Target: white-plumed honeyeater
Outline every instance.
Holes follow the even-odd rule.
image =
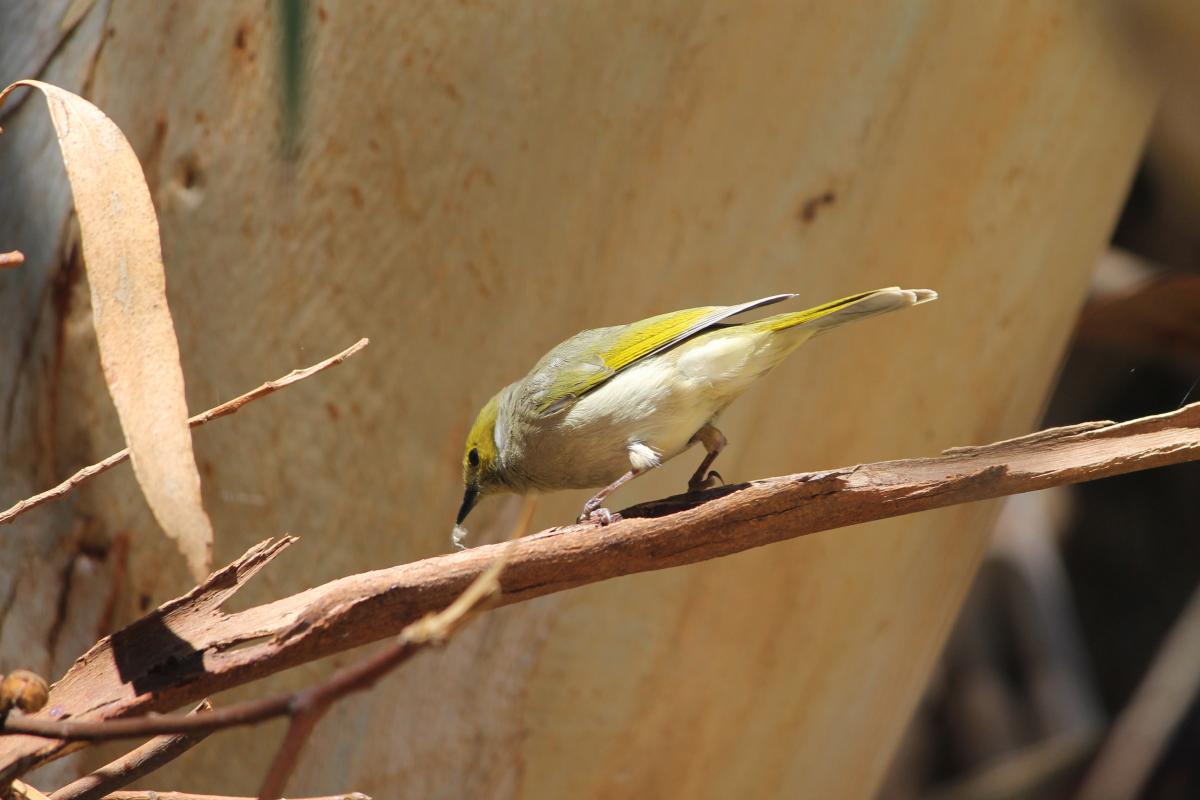
[[[467,437],[463,462],[465,493],[457,518],[455,544],[464,536],[460,525],[482,496],[497,493],[604,487],[585,503],[579,521],[594,519],[604,525],[618,517],[603,507],[604,500],[619,486],[699,443],[707,452],[688,484],[689,491],[700,491],[721,479],[708,469],[727,442],[713,422],[731,402],[807,340],[843,324],[937,299],[935,291],[892,287],[850,296],[812,308],[743,323],[726,321],[737,314],[795,297],[784,293],[733,306],[702,307],[672,312],[628,324],[583,331],[559,344],[542,357],[525,377],[499,391],[481,409]]]

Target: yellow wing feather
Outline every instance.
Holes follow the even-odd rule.
[[[626,325],[584,331],[552,349],[535,366],[526,379],[527,401],[542,415],[556,414],[628,367],[706,331],[722,326],[724,320],[746,311],[792,298],[794,294],[779,294],[733,306],[700,307],[667,313]],[[756,329],[774,332],[812,323],[814,335],[842,324],[935,299],[937,293],[926,290],[903,290],[896,286],[852,295],[804,310],[777,315],[746,323]]]
[[[542,415],[555,413],[597,387],[619,372],[671,342],[678,341],[684,333],[696,327],[697,323],[713,315],[714,307],[700,307],[656,316],[624,326],[586,331],[552,350],[534,370],[533,374],[541,373],[543,366],[552,366],[553,380],[542,394],[536,410]],[[577,357],[570,345],[577,345],[586,356]]]
[[[797,326],[813,323],[814,335],[843,324],[868,318],[880,314],[930,301],[937,298],[937,293],[926,289],[907,290],[896,287],[888,287],[853,295],[802,311],[786,313],[765,318],[748,324],[760,330],[780,331]]]
[[[554,348],[534,367],[529,376],[536,392],[536,407],[540,415],[556,413],[623,370],[650,356],[669,348],[720,323],[724,319],[754,308],[792,298],[792,294],[780,294],[733,306],[700,307],[667,313],[622,326],[585,331]]]
[[[776,315],[756,322],[755,326],[769,330],[776,331],[807,323],[821,318],[855,304],[874,295],[881,290],[877,290],[853,295],[800,311]]]

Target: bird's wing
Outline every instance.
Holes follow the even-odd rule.
[[[555,347],[536,365],[529,377],[532,400],[539,416],[548,416],[561,411],[623,370],[645,359],[670,348],[734,315],[791,298],[794,294],[779,294],[733,306],[702,307],[672,312],[622,326],[585,331]]]

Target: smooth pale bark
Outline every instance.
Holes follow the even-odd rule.
[[[142,158],[160,216],[168,285],[193,412],[368,335],[373,346],[348,366],[195,437],[220,564],[263,537],[287,531],[319,540],[240,598],[257,603],[336,577],[444,551],[457,499],[462,440],[475,409],[550,346],[581,327],[621,322],[680,307],[797,291],[811,304],[878,285],[930,286],[940,302],[814,341],[733,407],[721,424],[731,443],[716,466],[730,481],[891,457],[929,455],[950,444],[991,441],[1031,430],[1137,158],[1153,99],[1106,37],[1096,4],[1056,2],[1017,7],[936,2],[568,4],[522,2],[494,8],[445,4],[313,4],[303,150],[294,162],[280,155],[276,34],[266,5],[118,2],[91,76],[91,98],[123,128]],[[871,796],[981,557],[989,508],[949,509],[549,597],[487,616],[450,648],[332,711],[291,786],[298,794],[353,788],[378,796]],[[181,560],[158,535],[128,473],[86,487],[75,503],[97,541],[124,534],[132,541],[117,616],[176,595],[189,584]],[[52,434],[73,460],[52,477],[114,450],[117,433],[86,332],[86,294],[61,318],[62,359],[34,388],[58,406]],[[224,733],[159,775],[155,785],[242,794],[256,786],[277,741],[266,731]],[[618,505],[678,491],[700,456],[696,452],[622,490]],[[574,518],[583,492],[545,498],[534,526]],[[477,538],[512,515],[511,502],[488,500],[473,519]],[[104,586],[76,585],[71,596],[101,602]],[[54,512],[44,508],[26,522],[50,530]],[[313,677],[309,667],[272,683],[276,688]],[[31,491],[55,482],[34,474]]]
[[[90,462],[91,447],[83,446],[82,435],[100,414],[116,420],[102,383],[81,387],[62,368],[60,357],[69,347],[66,340],[86,331],[90,337],[75,351],[78,358],[98,359],[89,322],[65,319],[73,293],[67,288],[71,250],[77,242],[71,218],[71,195],[45,101],[31,91],[22,103],[10,98],[0,113],[0,250],[20,250],[26,256],[22,265],[0,271],[0,476],[0,505],[6,506],[57,482],[58,477]],[[112,576],[120,570],[120,531],[98,529],[66,502],[0,528],[0,673],[23,667],[50,676],[61,674],[97,635],[112,625]],[[70,36],[59,27],[69,0],[0,2],[0,85],[35,75],[62,87],[81,92],[101,41],[108,0],[100,0]],[[89,399],[91,418],[64,419],[61,398],[84,390],[100,392]],[[72,779],[80,767],[68,758],[41,772],[38,781],[51,785]],[[120,447],[120,427],[112,427],[102,437],[106,443]],[[86,283],[78,296],[86,305]]]

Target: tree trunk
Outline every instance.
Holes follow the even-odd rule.
[[[194,412],[370,335],[372,347],[348,365],[195,433],[219,565],[265,536],[296,532],[303,540],[239,600],[254,603],[350,573],[444,551],[458,498],[461,444],[476,407],[567,334],[696,304],[728,304],[789,290],[809,304],[892,283],[940,290],[940,302],[814,341],[732,407],[721,425],[730,443],[716,467],[731,481],[992,441],[1031,429],[1138,156],[1154,96],[1116,56],[1097,4],[970,5],[947,2],[567,4],[311,4],[299,155],[284,149],[275,3],[97,2],[67,46],[99,53],[77,84],[126,131],[142,159],[159,210],[170,298]],[[298,794],[355,789],[382,797],[743,796],[869,797],[878,785],[986,543],[989,505],[919,515],[558,595],[487,615],[443,652],[421,657],[366,696],[342,703],[321,725],[291,788]],[[0,164],[19,222],[0,213],[0,245],[37,256],[3,280],[0,302],[21,335],[0,340],[6,408],[4,495],[14,500],[119,447],[119,433],[91,343],[86,295],[64,257],[66,185],[40,165],[58,157],[38,98],[5,119]],[[30,652],[29,667],[58,670],[98,634],[190,586],[182,560],[159,534],[126,468],[1,532],[19,559],[5,559],[4,666]],[[222,733],[154,779],[156,787],[238,793],[254,790],[278,739],[273,729]],[[680,490],[700,455],[693,452],[621,490],[614,507]],[[535,526],[573,519],[585,493],[544,497]],[[473,533],[496,539],[513,501],[486,500]],[[287,674],[273,686],[310,681],[324,665]],[[64,49],[46,77],[69,68]]]

